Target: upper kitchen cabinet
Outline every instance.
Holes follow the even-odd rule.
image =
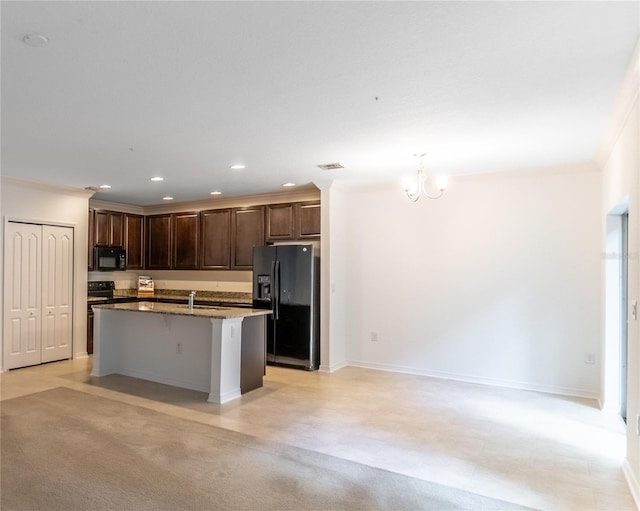
[[[266,241],[269,242],[281,240],[291,240],[295,238],[294,227],[294,204],[274,204],[266,206]]]
[[[229,269],[231,264],[231,210],[229,209],[203,211],[200,213],[201,233],[201,252],[200,257],[201,269]]]
[[[172,214],[163,214],[161,215],[152,215],[146,217],[146,257],[147,263],[146,268],[151,269],[170,269],[172,261]]]
[[[199,215],[196,211],[171,214],[152,215],[146,217],[147,259],[147,269],[199,269]]]
[[[232,259],[231,270],[251,270],[253,262],[253,247],[263,245],[265,241],[264,224],[264,206],[256,206],[254,207],[232,209]]]
[[[302,239],[319,238],[321,232],[320,228],[321,222],[321,206],[320,202],[307,202],[303,203],[297,203],[295,206],[295,235],[297,239]]]
[[[281,240],[299,240],[316,238],[320,238],[320,202],[303,202],[299,203],[275,204],[266,206],[266,242],[275,242]]]
[[[124,243],[123,229],[124,223],[124,214],[120,212],[101,210],[94,210],[94,246],[104,246],[123,247]]]
[[[173,214],[173,234],[172,238],[173,248],[173,254],[172,269],[198,269],[199,265],[199,213],[195,212]]]
[[[140,215],[126,213],[124,216],[124,233],[126,256],[126,269],[144,269],[144,216]]]

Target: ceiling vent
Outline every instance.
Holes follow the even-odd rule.
[[[337,162],[336,163],[332,163],[319,165],[317,167],[324,170],[333,170],[342,169],[345,167],[344,166]]]

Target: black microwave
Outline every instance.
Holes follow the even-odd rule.
[[[109,247],[96,247],[95,249],[94,270],[99,271],[122,271],[126,270],[126,249]]]

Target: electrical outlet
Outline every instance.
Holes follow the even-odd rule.
[[[377,342],[378,340],[378,336],[377,332],[371,332],[370,337],[370,338],[372,342]]]
[[[177,343],[176,346],[176,354],[182,354],[182,343]]]
[[[585,354],[585,364],[595,364],[595,354],[593,353],[588,352],[586,353]]]

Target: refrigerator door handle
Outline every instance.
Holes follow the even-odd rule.
[[[279,261],[272,261],[271,270],[271,279],[273,288],[272,293],[272,309],[273,319],[277,320],[279,316],[279,294],[280,290],[279,273]]]

